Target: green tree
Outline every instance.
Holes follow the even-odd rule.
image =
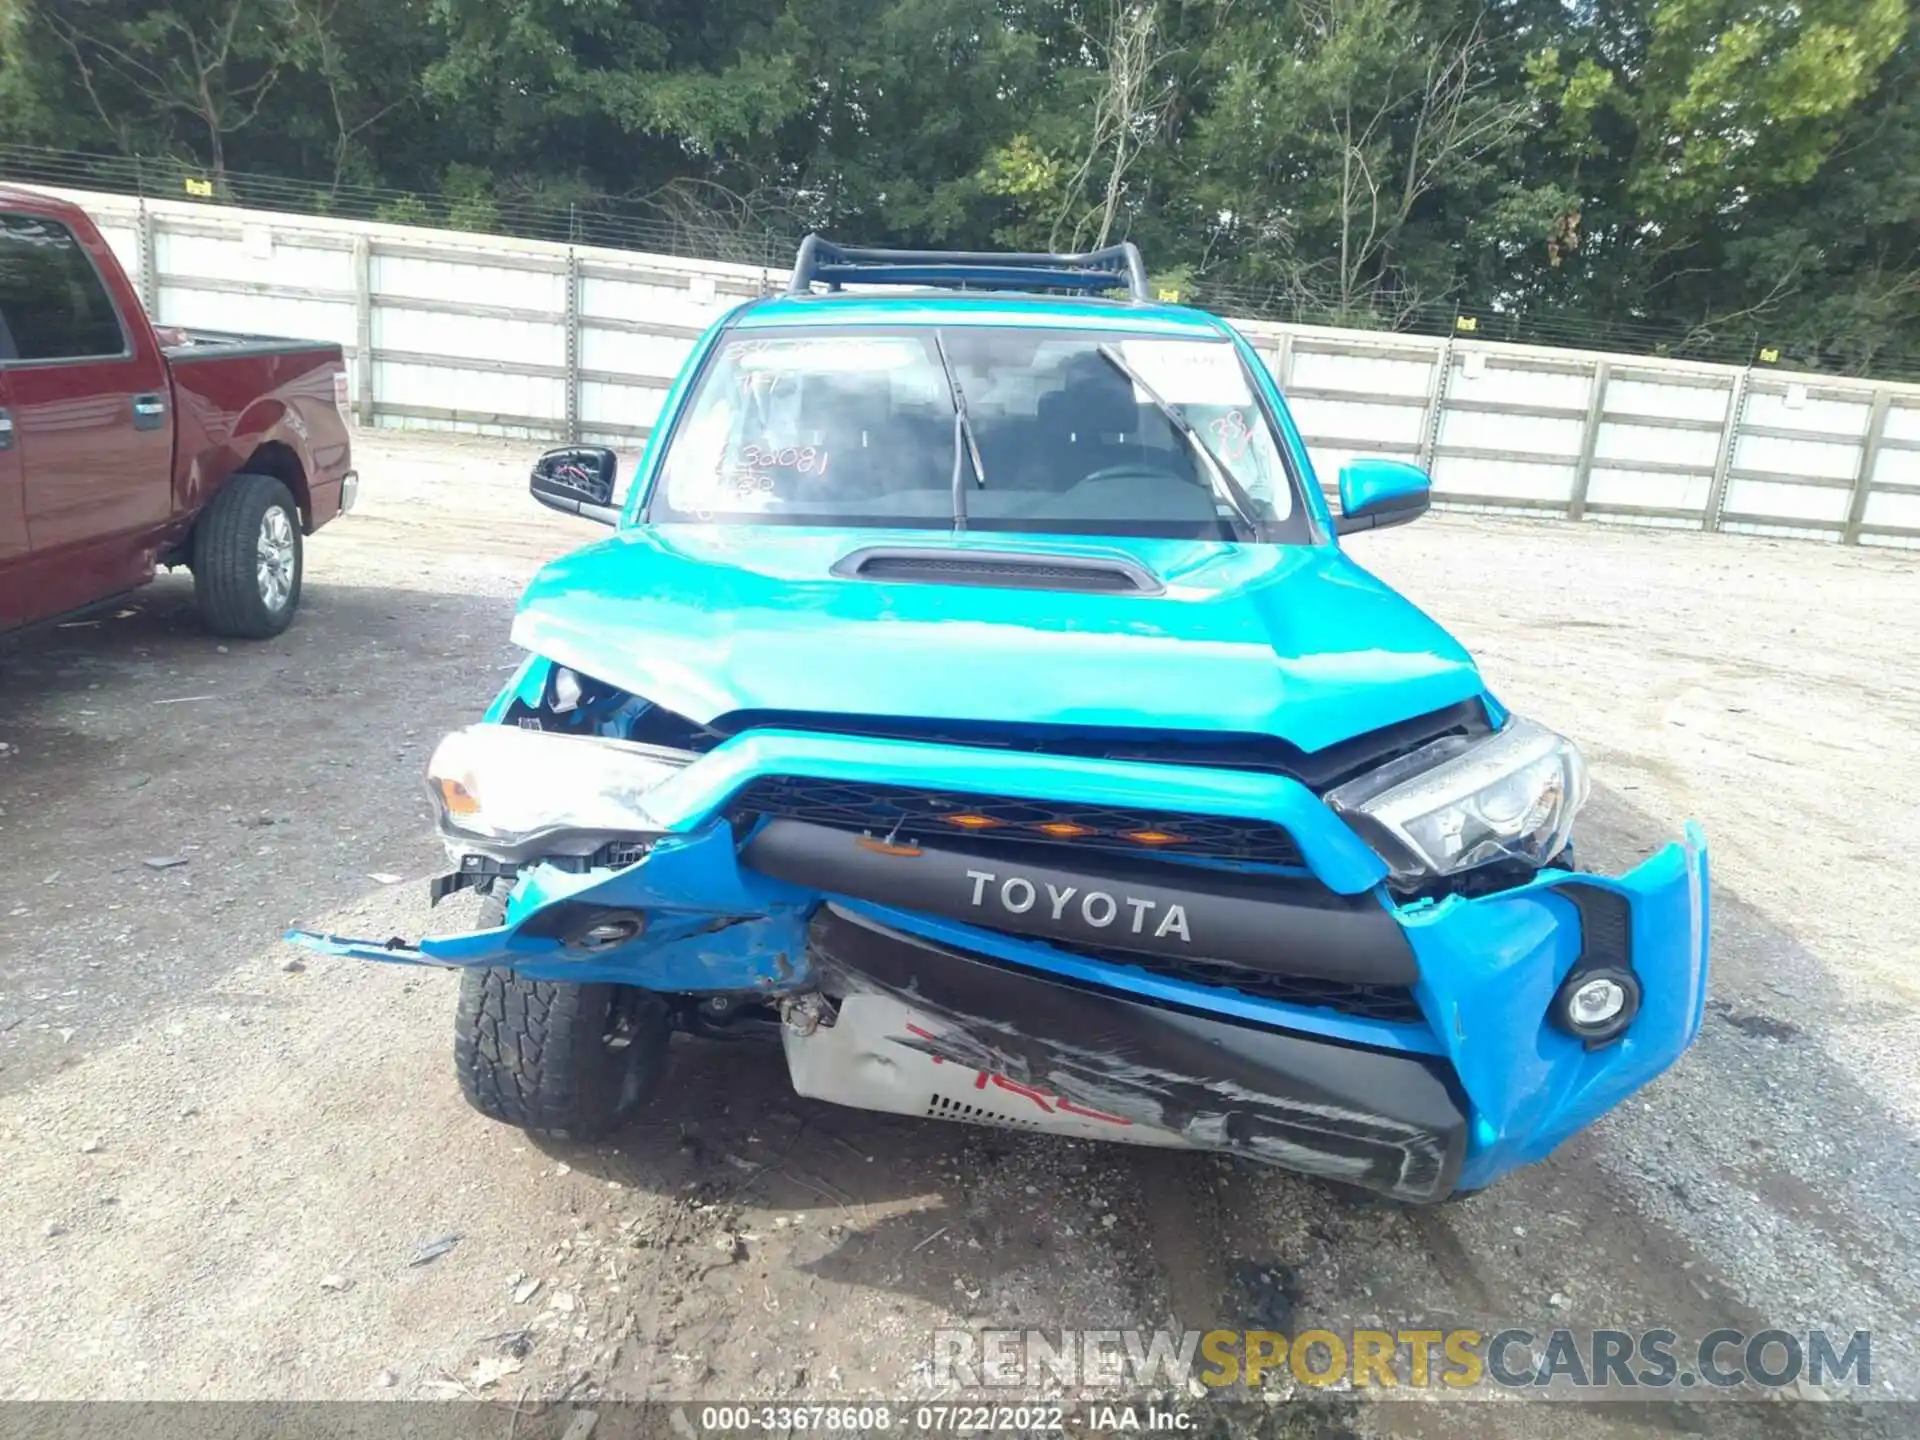
[[[604,176],[610,184],[659,183],[706,168],[729,147],[765,136],[806,106],[807,83],[796,56],[800,36],[781,8],[749,0],[677,0],[640,9],[622,0],[433,0],[431,14],[444,48],[420,76],[424,94],[470,137],[472,161],[510,167],[561,166]]]
[[[1581,263],[1568,268],[1556,303],[1633,322],[1681,326],[1680,347],[1722,340],[1773,324],[1793,311],[1814,272],[1827,268],[1828,245],[1846,238],[1831,217],[1803,211],[1811,198],[1860,162],[1857,154],[1834,165],[1842,140],[1870,116],[1884,69],[1907,35],[1905,0],[1809,0],[1786,7],[1752,0],[1646,0],[1602,15],[1602,24],[1572,28],[1530,59],[1528,80],[1543,125],[1531,161],[1567,194]]]
[[[1185,145],[1196,211],[1209,215],[1214,266],[1237,283],[1282,296],[1303,312],[1347,324],[1380,323],[1447,299],[1462,285],[1459,249],[1469,243],[1498,244],[1505,238],[1493,222],[1511,223],[1516,213],[1495,203],[1512,197],[1525,104],[1508,83],[1494,29],[1480,12],[1399,0],[1315,0],[1291,7],[1285,23],[1222,6],[1224,20],[1202,58],[1204,95]]]
[[[1906,0],[942,0],[132,0],[0,0],[0,142],[110,152],[217,179],[240,199],[279,204],[289,192],[339,213],[381,212],[434,223],[637,241],[751,260],[807,227],[879,244],[1074,248],[1130,237],[1183,294],[1227,311],[1280,313],[1356,325],[1450,325],[1455,307],[1482,317],[1481,333],[1741,359],[1759,339],[1803,363],[1920,373],[1920,68]],[[601,222],[654,219],[646,232]],[[256,186],[247,171],[298,183]]]
[[[39,6],[34,13],[71,64],[70,77],[100,128],[130,152],[138,139],[172,154],[190,153],[205,161],[218,187],[225,189],[229,148],[235,136],[258,120],[300,47],[289,0],[181,0],[160,9],[126,0],[69,0]]]
[[[857,238],[976,246],[992,245],[994,221],[1005,209],[979,176],[987,153],[1051,100],[1046,34],[1035,28],[1037,18],[1058,18],[1052,7],[1021,7],[1006,0],[799,0],[794,10],[807,37],[805,69],[814,78],[808,106],[779,132],[780,155],[757,157],[755,165],[788,178],[815,223]]]
[[[273,111],[273,146],[284,157],[278,162],[304,178],[324,178],[332,194],[345,185],[420,184],[443,172],[445,157],[434,142],[434,128],[420,123],[431,116],[418,79],[438,53],[426,0],[286,0],[294,66],[282,76]]]

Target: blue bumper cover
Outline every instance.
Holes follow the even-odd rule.
[[[288,938],[326,953],[390,962],[511,968],[532,979],[631,984],[669,993],[786,993],[811,986],[807,923],[826,897],[902,932],[1066,981],[1293,1034],[1446,1062],[1464,1097],[1470,1127],[1457,1185],[1471,1190],[1541,1157],[1671,1065],[1696,1035],[1703,1012],[1708,960],[1708,861],[1699,826],[1618,878],[1549,870],[1524,886],[1482,898],[1394,906],[1380,860],[1310,790],[1285,777],[1182,766],[1090,760],[765,729],[726,742],[648,795],[667,833],[642,860],[623,869],[573,872],[542,864],[522,870],[500,928],[429,938],[412,947],[294,931]],[[1083,957],[1041,942],[784,883],[740,865],[731,826],[718,816],[737,790],[761,776],[845,780],[1088,804],[1264,819],[1290,830],[1314,878],[1339,895],[1376,894],[1402,928],[1420,970],[1413,993],[1426,1023],[1388,1021],[1277,1001]],[[1592,1051],[1545,1020],[1554,992],[1582,953],[1582,921],[1568,885],[1615,893],[1626,901],[1632,962],[1644,990],[1640,1012],[1622,1040]],[[645,913],[646,932],[624,945],[586,955],[561,940],[553,918],[576,905]]]

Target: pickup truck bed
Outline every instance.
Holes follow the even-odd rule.
[[[298,604],[303,539],[351,504],[353,484],[344,402],[344,359],[334,344],[152,326],[114,256],[79,207],[47,195],[0,187],[0,632],[81,609],[147,583],[160,565],[191,565],[204,618],[220,633],[259,636],[284,630]]]

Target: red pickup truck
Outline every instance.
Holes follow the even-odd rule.
[[[115,256],[80,207],[43,193],[0,186],[0,632],[88,607],[146,584],[160,565],[191,567],[202,620],[218,634],[258,638],[279,634],[291,622],[300,597],[304,537],[352,506],[357,485],[344,418],[345,369],[338,345],[175,330],[151,325]]]

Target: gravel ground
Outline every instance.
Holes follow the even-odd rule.
[[[1920,930],[1898,879],[1920,812],[1920,574],[1910,557],[1783,542],[1444,516],[1352,542],[1355,554],[1455,628],[1505,702],[1581,739],[1597,776],[1582,858],[1604,869],[1627,865],[1698,816],[1714,844],[1714,993],[1700,1042],[1673,1072],[1548,1161],[1461,1205],[1411,1211],[1218,1159],[1074,1144],[839,1110],[792,1097],[776,1052],[689,1042],[670,1092],[612,1146],[541,1145],[468,1112],[450,1073],[451,975],[300,957],[276,938],[288,922],[381,936],[455,927],[415,883],[438,867],[417,775],[438,734],[475,716],[515,659],[505,637],[515,595],[535,568],[593,532],[533,506],[520,487],[533,446],[380,433],[359,439],[363,508],[311,541],[305,610],[281,640],[221,646],[196,629],[185,577],[170,577],[119,609],[0,647],[0,858],[12,883],[0,905],[0,1393],[3,1398],[928,1396],[933,1328],[1177,1325],[1580,1327],[1872,1328],[1875,1393],[1918,1399],[1915,1150],[1920,1127]],[[1312,1423],[1407,1435],[1808,1434],[1840,1424],[1832,1405],[1717,1405],[1685,1418],[1576,1405],[1375,1408],[1347,1399]],[[1847,1410],[1847,1425],[1912,1434],[1911,1410]]]

